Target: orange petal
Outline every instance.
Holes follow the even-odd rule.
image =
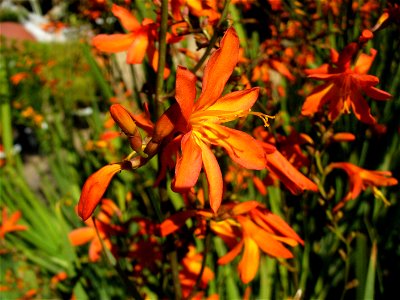
[[[374,60],[377,53],[378,52],[374,49],[371,49],[370,51],[371,55],[370,55],[363,53],[362,53],[359,55],[355,64],[354,71],[355,72],[359,74],[366,74],[369,70]]]
[[[209,195],[210,207],[215,214],[218,210],[222,201],[223,187],[223,179],[221,171],[217,160],[215,156],[209,148],[205,144],[201,144],[201,150],[202,158],[204,169],[207,179],[209,191]]]
[[[224,265],[230,262],[236,257],[239,255],[242,249],[244,244],[243,241],[241,241],[235,245],[230,251],[223,256],[218,259],[218,264],[223,265]]]
[[[231,212],[232,217],[233,216],[241,214],[244,214],[252,210],[260,205],[257,201],[247,201],[238,204],[234,206]]]
[[[82,189],[82,190],[78,205],[78,214],[84,221],[88,219],[93,213],[97,205],[101,199],[114,175],[122,170],[122,163],[115,164],[111,164],[103,167],[96,172],[91,175],[86,181]]]
[[[113,53],[120,52],[128,50],[135,39],[135,36],[132,34],[113,34],[111,35],[102,34],[95,36],[92,40],[92,45],[98,49],[98,50],[109,53]]]
[[[340,74],[323,73],[319,74],[311,74],[307,77],[311,79],[322,80],[332,80],[340,77],[342,76],[341,72]]]
[[[194,211],[184,211],[176,213],[175,214],[163,221],[160,225],[160,232],[161,236],[166,236],[174,232],[184,225],[185,223],[188,219],[196,214]]]
[[[318,111],[320,107],[322,107],[329,97],[332,92],[337,90],[332,83],[326,83],[322,85],[315,88],[311,94],[307,97],[302,107],[301,114],[305,116],[312,116]]]
[[[207,108],[207,110],[218,111],[225,111],[229,112],[240,111],[247,111],[253,106],[257,99],[259,94],[259,88],[258,87],[254,88],[240,91],[236,91],[228,94],[219,99],[214,104]]]
[[[135,32],[134,39],[132,42],[131,46],[129,47],[126,60],[128,64],[138,64],[142,63],[149,43],[148,36],[147,32],[143,30],[139,30]]]
[[[260,144],[252,137],[246,133],[223,126],[216,124],[206,123],[212,129],[207,132],[210,141],[208,142],[224,147],[232,160],[244,167],[248,169],[253,169],[260,170],[265,168],[266,164],[266,159],[264,150]]]
[[[293,256],[291,252],[283,246],[280,242],[273,238],[273,234],[268,233],[248,219],[241,216],[237,216],[237,220],[239,221],[242,226],[244,231],[251,237],[264,252],[274,257],[288,258],[292,258]]]
[[[70,241],[73,246],[79,246],[89,242],[90,241],[96,236],[96,229],[92,227],[81,227],[83,228],[79,228],[72,231],[68,234],[68,237]]]
[[[341,132],[334,134],[332,137],[332,141],[337,142],[350,142],[355,140],[356,138],[356,136],[354,134],[346,132]]]
[[[186,191],[195,185],[197,181],[202,167],[201,150],[197,144],[191,132],[188,132],[182,139],[181,145],[182,151],[182,157],[177,160],[175,172],[175,179],[173,185],[173,190],[178,192],[181,191]]]
[[[191,116],[193,106],[196,96],[196,76],[191,72],[184,67],[178,66],[176,77],[176,92],[175,97],[181,109],[182,114],[186,121],[189,122],[190,114]]]
[[[259,215],[269,226],[273,228],[275,232],[278,232],[285,237],[287,237],[295,240],[299,243],[303,245],[304,245],[304,242],[297,234],[283,219],[269,211],[265,210],[265,213],[260,213]]]
[[[295,79],[295,78],[292,74],[288,69],[285,64],[279,61],[275,60],[271,59],[273,60],[270,60],[270,63],[272,67],[273,68],[278,72],[284,76],[289,80],[294,81]]]
[[[370,108],[367,102],[358,91],[356,91],[352,93],[351,100],[351,106],[356,117],[362,122],[369,124],[375,124],[376,122],[375,118],[371,115],[370,110]]]
[[[368,86],[363,89],[366,94],[370,97],[377,100],[387,100],[392,97],[392,95],[384,91],[379,89],[372,86]]]
[[[112,13],[117,17],[124,28],[128,31],[132,31],[136,30],[140,28],[140,24],[133,14],[128,10],[123,7],[113,4],[112,7]]]
[[[295,168],[279,151],[276,151],[271,154],[267,154],[267,168],[275,174],[292,193],[297,195],[305,190],[311,190],[317,193],[318,189],[316,184],[306,177]]]
[[[204,71],[202,92],[198,100],[195,105],[195,110],[203,109],[213,104],[221,95],[227,81],[231,75],[238,61],[239,53],[239,39],[233,27],[229,27],[221,41],[221,45],[219,49],[213,53],[208,62]]]
[[[99,237],[96,236],[94,240],[91,243],[89,247],[89,258],[91,262],[95,262],[99,260],[100,260],[102,251],[102,244],[99,238]],[[103,243],[106,243],[105,239],[104,241],[103,239]]]
[[[256,242],[252,239],[248,237],[244,237],[244,250],[242,258],[238,265],[238,269],[242,282],[246,284],[253,280],[258,270],[259,266],[259,256],[260,258],[259,248]]]

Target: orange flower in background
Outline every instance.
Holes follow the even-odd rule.
[[[319,111],[326,105],[328,105],[328,116],[329,120],[334,121],[343,113],[349,113],[351,108],[358,119],[363,122],[368,124],[372,124],[376,123],[375,118],[371,115],[369,106],[363,96],[363,93],[372,98],[378,100],[386,100],[390,98],[390,94],[375,87],[379,82],[379,78],[367,74],[378,51],[371,49],[371,54],[369,55],[363,53],[358,56],[353,68],[351,66],[352,59],[359,49],[356,43],[350,43],[339,55],[336,51],[332,50],[331,55],[333,65],[327,68],[326,72],[317,73],[313,72],[307,77],[324,81],[325,83],[315,88],[311,94],[306,99],[301,112],[304,116],[312,116]]]
[[[213,211],[217,211],[222,200],[223,182],[221,171],[216,158],[211,150],[210,145],[222,146],[233,160],[244,168],[261,170],[266,167],[265,155],[261,146],[248,134],[220,125],[251,114],[259,115],[267,125],[267,116],[256,113],[251,113],[250,109],[258,98],[259,88],[254,88],[230,93],[221,97],[225,85],[238,61],[239,51],[239,41],[234,28],[229,28],[221,41],[221,46],[210,58],[204,72],[202,91],[196,103],[196,76],[182,66],[177,69],[176,92],[176,99],[180,109],[177,114],[181,116],[175,118],[180,121],[176,126],[177,130],[183,133],[181,140],[181,147],[182,155],[177,158],[173,188],[176,192],[186,192],[196,184],[200,172],[203,166],[209,185],[209,195],[210,205]],[[177,111],[175,107],[170,108]]]
[[[10,80],[13,85],[17,85],[23,80],[29,77],[30,76],[29,73],[25,72],[20,72],[16,74],[14,74],[14,75],[10,77]]]
[[[157,25],[152,19],[144,19],[141,24],[134,15],[128,10],[113,3],[112,12],[119,20],[121,24],[128,33],[122,34],[111,34],[113,35],[102,34],[95,36],[92,41],[93,46],[97,48],[98,50],[109,53],[116,53],[118,52],[127,51],[127,63],[132,64],[141,64],[147,51],[150,63],[155,71],[158,69],[158,53],[154,46],[154,41],[157,40]],[[169,69],[164,69],[164,77],[168,77],[169,73]],[[174,41],[170,37],[169,41]]]
[[[273,257],[280,258],[293,258],[292,254],[283,244],[289,245],[293,247],[299,244],[304,245],[303,241],[285,221],[278,216],[273,214],[259,203],[256,201],[248,201],[240,203],[231,202],[222,205],[217,214],[209,210],[192,210],[179,212],[164,221],[160,226],[160,232],[163,237],[174,232],[184,225],[187,219],[195,216],[201,219],[209,219],[211,228],[213,232],[223,239],[230,249],[229,252],[218,260],[218,264],[226,264],[230,262],[243,251],[243,254],[238,266],[239,273],[241,280],[245,283],[250,282],[255,276],[258,270],[259,264],[260,250]]]
[[[173,16],[175,20],[183,20],[182,16],[185,6],[188,8],[191,14],[197,17],[207,17],[210,23],[214,23],[220,19],[220,15],[217,9],[217,1],[213,1],[207,0],[209,1],[195,0],[171,0],[171,7]]]
[[[16,231],[23,231],[28,229],[28,227],[24,225],[17,224],[18,221],[21,217],[21,213],[20,211],[16,211],[9,216],[8,213],[8,209],[5,207],[3,207],[2,212],[2,217],[0,227],[0,240],[5,238],[5,234]]]
[[[89,251],[89,257],[90,261],[95,262],[100,259],[103,245],[109,250],[113,251],[113,246],[109,238],[113,234],[124,231],[121,227],[111,224],[112,215],[120,215],[121,213],[112,200],[108,199],[103,199],[102,201],[101,210],[96,219],[90,219],[85,221],[86,227],[76,229],[70,232],[68,236],[71,243],[75,246],[79,246],[90,242]]]
[[[362,191],[368,187],[372,187],[373,192],[376,197],[382,199],[386,205],[391,205],[384,196],[377,188],[379,186],[390,186],[398,184],[398,180],[393,177],[390,171],[375,171],[367,170],[346,162],[340,162],[338,163],[332,163],[327,167],[333,169],[338,168],[344,170],[348,174],[349,178],[350,189],[346,196],[334,207],[333,211],[336,212],[342,208],[347,201],[356,199]]]
[[[203,255],[196,252],[195,246],[189,246],[189,250],[185,257],[181,260],[182,268],[179,273],[179,278],[182,288],[182,294],[184,298],[188,297],[196,284],[197,279],[200,273],[202,265]],[[214,273],[210,268],[206,266],[201,276],[200,281],[199,288],[204,290],[207,287],[208,283],[214,279]],[[199,291],[194,295],[193,299],[204,299],[204,292]]]

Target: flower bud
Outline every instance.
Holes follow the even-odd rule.
[[[121,105],[119,104],[112,104],[110,108],[110,113],[112,117],[117,124],[121,129],[128,137],[136,135],[138,130],[135,122],[128,111]]]
[[[130,144],[131,148],[143,157],[147,157],[147,154],[144,153],[142,149],[142,138],[140,133],[132,116],[129,111],[126,110],[122,105],[118,104],[113,104],[110,108],[110,113],[112,117],[124,133],[129,139]]]

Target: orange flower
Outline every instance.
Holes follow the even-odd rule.
[[[24,225],[15,224],[17,223],[21,216],[21,212],[19,211],[14,212],[14,213],[9,216],[8,217],[8,212],[6,207],[4,207],[2,211],[2,218],[0,226],[0,240],[5,238],[5,235],[10,232],[17,231],[23,231],[28,229],[28,227]]]
[[[89,258],[93,263],[100,259],[102,251],[102,244],[111,251],[113,246],[109,238],[114,233],[123,231],[121,227],[111,224],[111,219],[114,214],[120,215],[120,212],[111,199],[103,199],[101,210],[96,221],[92,219],[85,221],[86,227],[76,229],[70,232],[68,236],[71,243],[75,246],[79,246],[90,242],[89,253]]]
[[[158,64],[158,53],[154,46],[154,42],[157,38],[157,24],[150,19],[145,18],[141,24],[130,11],[113,3],[112,8],[112,12],[119,20],[124,28],[128,33],[122,34],[114,34],[110,35],[102,34],[95,36],[92,41],[93,46],[97,48],[98,50],[109,53],[115,53],[125,51],[127,51],[127,63],[132,64],[141,64],[147,51],[147,53],[151,64],[154,70],[157,70]],[[169,70],[165,68],[164,77],[169,76]]]
[[[199,274],[200,274],[203,256],[202,254],[197,253],[194,246],[189,246],[189,250],[186,256],[182,260],[182,269],[179,273],[179,279],[182,286],[182,293],[184,298],[187,298],[190,294],[193,288],[196,284],[197,279]],[[199,286],[201,289],[205,289],[208,283],[214,279],[214,273],[210,268],[206,266],[203,271]],[[204,292],[197,292],[193,298],[196,299],[204,299]]]
[[[238,268],[241,280],[245,283],[251,282],[258,270],[260,253],[260,249],[265,253],[273,257],[282,258],[292,258],[293,256],[289,250],[283,246],[283,243],[292,246],[303,244],[302,240],[285,221],[278,216],[273,214],[259,203],[255,201],[248,201],[241,203],[234,203],[232,202],[221,205],[217,215],[209,210],[190,210],[177,213],[164,221],[160,226],[161,235],[165,236],[174,232],[184,225],[187,219],[194,216],[204,219],[211,219],[210,224],[212,231],[224,240],[231,250],[225,255],[218,260],[218,264],[225,264],[230,262],[243,251],[242,257],[239,263]]]
[[[216,1],[189,0],[188,0],[171,0],[171,7],[173,15],[175,20],[182,20],[182,11],[184,11],[183,7],[186,5],[189,9],[190,13],[197,17],[207,17],[210,23],[215,23],[220,18],[220,14],[218,13],[216,5]]]
[[[300,147],[300,145],[313,142],[311,138],[304,134],[299,134],[294,131],[292,131],[288,137],[277,135],[276,142],[273,136],[261,127],[257,127],[253,132],[253,134],[260,142],[266,153],[267,159],[266,167],[271,173],[273,180],[279,179],[290,191],[292,193],[297,195],[307,190],[318,192],[318,188],[316,184],[302,174],[298,169],[309,165],[309,160],[303,153]],[[274,147],[274,143],[278,144],[282,153]]]
[[[350,163],[344,162],[340,162],[338,163],[332,163],[327,167],[332,168],[339,168],[344,170],[348,174],[350,182],[350,189],[346,196],[334,207],[333,211],[336,212],[342,208],[347,201],[355,199],[358,197],[362,190],[365,190],[369,186],[371,186],[376,197],[382,199],[386,205],[391,205],[384,196],[376,187],[381,186],[390,186],[398,184],[398,180],[393,177],[390,171],[372,171],[361,168]]]
[[[369,124],[373,124],[377,122],[370,113],[370,109],[362,94],[363,91],[367,96],[377,100],[386,100],[390,98],[390,94],[375,87],[379,82],[378,78],[367,73],[376,55],[377,51],[371,48],[371,56],[363,53],[358,56],[353,68],[351,68],[351,61],[359,49],[357,43],[351,43],[344,49],[340,55],[333,49],[331,53],[332,63],[336,66],[330,66],[326,72],[314,73],[307,77],[324,81],[327,82],[315,88],[311,94],[306,99],[303,105],[301,113],[306,116],[311,116],[321,109],[324,105],[328,105],[328,116],[329,120],[335,120],[343,113],[349,113],[351,108],[358,119],[363,122]]]
[[[11,84],[17,85],[23,80],[29,77],[29,74],[26,72],[21,72],[16,74],[12,76],[11,75],[10,81],[13,83]]]
[[[221,97],[225,85],[238,61],[239,51],[239,41],[234,28],[229,28],[221,41],[221,47],[211,57],[205,69],[204,74],[202,91],[196,103],[196,76],[183,67],[178,67],[176,85],[176,98],[180,111],[174,105],[166,113],[176,112],[175,119],[179,121],[175,126],[176,130],[182,132],[181,139],[181,147],[182,155],[177,158],[173,187],[174,191],[181,192],[187,191],[195,185],[203,165],[209,185],[209,193],[210,205],[213,211],[217,211],[222,200],[223,182],[221,171],[216,158],[210,149],[210,145],[215,145],[223,147],[234,161],[246,168],[259,170],[265,168],[265,155],[261,146],[248,134],[220,125],[227,122],[252,114],[260,116],[267,125],[267,116],[257,113],[251,113],[250,109],[257,99],[259,92],[259,88],[254,88],[230,93]]]

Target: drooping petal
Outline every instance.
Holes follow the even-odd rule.
[[[83,228],[79,228],[72,231],[68,234],[68,237],[70,241],[73,246],[79,246],[87,243],[94,239],[96,236],[96,229],[92,227],[81,227]]]
[[[392,97],[392,95],[380,89],[376,88],[372,86],[367,86],[369,87],[365,87],[363,90],[366,94],[368,96],[376,100],[387,100]]]
[[[185,223],[188,219],[196,214],[194,211],[184,211],[176,213],[175,214],[163,221],[160,225],[160,232],[161,236],[166,236],[174,232],[184,225]]]
[[[311,116],[315,114],[324,104],[332,91],[333,91],[337,90],[332,83],[326,83],[322,85],[315,88],[313,92],[307,97],[302,107],[301,114],[305,116]]]
[[[202,92],[198,100],[195,105],[195,110],[203,109],[213,104],[221,95],[227,81],[231,75],[238,61],[239,53],[239,40],[235,31],[232,26],[226,32],[221,41],[221,45],[219,49],[213,53],[208,62],[204,71]]]
[[[252,137],[246,133],[223,126],[216,124],[207,123],[211,130],[207,130],[208,140],[210,143],[224,147],[231,159],[245,168],[250,169],[260,170],[265,168],[266,162],[265,152],[259,143]]]
[[[352,94],[351,101],[351,106],[356,117],[362,122],[369,124],[375,124],[376,122],[375,118],[371,115],[370,110],[370,108],[367,102],[362,96],[361,94],[357,92],[353,92]]]
[[[191,131],[182,138],[181,146],[182,150],[182,156],[177,161],[175,172],[175,176],[173,184],[173,190],[177,192],[181,192],[186,191],[195,185],[198,179],[201,170],[202,164],[202,150],[197,144],[195,140]]]
[[[114,175],[122,170],[122,163],[118,163],[116,164],[111,164],[103,167],[91,175],[86,181],[82,189],[82,190],[78,205],[78,213],[81,218],[85,221],[91,216],[97,205],[100,201]]]
[[[280,243],[280,242],[273,238],[273,234],[266,232],[261,228],[255,224],[250,220],[242,216],[237,216],[237,220],[239,221],[242,226],[243,230],[251,237],[264,252],[274,257],[288,258],[292,258],[293,254]]]
[[[271,59],[270,61],[271,67],[284,76],[288,79],[288,80],[293,81],[296,79],[286,66],[285,64],[277,60]]]
[[[129,47],[126,60],[128,64],[138,64],[142,63],[145,56],[149,41],[147,32],[144,30],[137,30],[134,35],[134,39],[132,42],[130,47]]]
[[[92,45],[101,51],[109,53],[113,53],[120,52],[128,50],[135,39],[135,35],[131,34],[113,34],[111,35],[101,34],[96,36],[92,40]]]
[[[209,195],[210,206],[213,212],[216,213],[220,206],[222,200],[223,188],[223,179],[221,171],[217,160],[215,156],[209,148],[205,144],[201,144],[201,152],[204,169],[207,179],[208,183]]]
[[[128,31],[132,31],[136,30],[140,28],[140,24],[134,15],[128,10],[123,7],[113,4],[112,7],[112,12],[114,16],[118,18],[123,27]]]
[[[176,77],[176,92],[175,97],[180,107],[183,116],[188,123],[191,114],[193,106],[196,96],[196,76],[191,72],[184,67],[178,66]]]
[[[264,220],[269,226],[273,228],[275,232],[279,232],[282,236],[290,238],[295,240],[299,243],[303,245],[304,245],[304,242],[290,226],[280,217],[265,209],[263,214],[259,211],[257,211],[262,220]]]
[[[245,236],[244,239],[244,251],[241,259],[238,265],[238,269],[242,282],[246,284],[253,280],[258,270],[260,253],[259,248],[257,244],[254,240],[249,237]]]
[[[257,99],[259,94],[259,89],[257,86],[256,88],[246,89],[248,90],[236,91],[228,94],[219,99],[214,104],[207,108],[207,111],[225,111],[229,112],[240,111],[247,111],[253,106]]]
[[[316,184],[306,177],[295,168],[279,151],[276,151],[271,154],[267,154],[267,168],[274,173],[291,192],[296,195],[299,194],[305,190],[310,190],[316,192],[319,190]]]
[[[224,265],[230,262],[236,257],[239,255],[242,249],[244,244],[243,240],[238,243],[227,253],[223,256],[218,259],[218,264],[223,265]]]

